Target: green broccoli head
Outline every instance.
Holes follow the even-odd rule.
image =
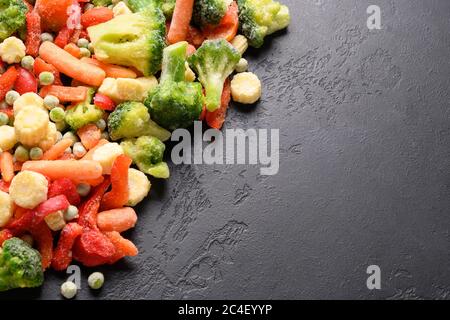
[[[16,288],[36,287],[42,285],[44,278],[41,261],[41,257],[38,251],[34,249],[21,239],[17,238],[12,238],[5,241],[2,248],[0,248],[0,291],[4,291]]]
[[[223,0],[195,0],[194,5],[193,15],[193,19],[194,23],[201,27],[207,25],[217,25],[225,15],[227,11],[227,1]]]
[[[239,61],[241,57],[240,53],[228,42],[223,39],[219,39],[215,40],[206,40],[198,50],[188,58],[189,63],[194,69],[197,72],[199,81],[201,82],[205,90],[205,104],[208,111],[214,111],[219,108],[220,105],[223,86],[226,79],[233,71],[236,65]]]
[[[162,5],[162,9],[167,19],[170,19],[172,16],[174,11],[176,0],[163,0]]]
[[[95,52],[96,58],[101,61],[121,65],[134,67],[147,76],[155,73],[161,69],[162,53],[165,46],[165,18],[160,6],[156,5],[151,2],[146,8],[141,11],[128,15],[120,15],[106,22],[88,28],[88,32]]]
[[[150,119],[150,115],[146,106],[142,103],[129,101],[121,104],[109,115],[108,122],[109,134],[112,140],[117,140],[123,138],[133,138],[148,135],[156,137],[164,142],[169,139],[171,135],[168,131],[162,128]]]
[[[82,127],[88,124],[97,122],[99,120],[103,117],[104,111],[99,108],[91,103],[95,90],[91,88],[88,91],[87,97],[85,101],[78,104],[71,108],[66,111],[65,118],[66,123],[74,130],[77,130]]]
[[[239,22],[241,33],[247,37],[251,46],[258,48],[263,45],[265,36],[287,27],[290,22],[290,15],[288,7],[274,0],[237,0],[239,11]]]
[[[128,0],[127,3],[128,7],[134,12],[138,12],[142,10],[143,10],[150,5],[155,5],[161,8],[164,14],[167,19],[171,19],[174,9],[176,0]]]
[[[145,105],[149,108],[152,119],[163,127],[169,130],[174,130],[178,128],[185,128],[191,126],[194,120],[198,120],[201,112],[203,103],[202,88],[199,83],[185,82],[185,69],[187,46],[187,42],[179,42],[168,47],[164,50],[161,77],[161,82],[157,89],[149,94],[149,97],[144,101]]]
[[[141,171],[157,178],[161,178],[168,179],[170,174],[167,163],[163,161],[163,157],[165,149],[165,145],[158,138],[151,136],[142,136],[136,139],[129,139],[122,141],[120,145],[123,149],[125,154],[131,158]]]
[[[12,34],[25,25],[27,8],[22,0],[0,0],[0,42],[12,35]]]
[[[93,5],[98,6],[104,6],[104,7],[108,6],[112,4],[112,0],[93,0],[91,1]]]

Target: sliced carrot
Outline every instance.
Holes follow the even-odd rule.
[[[99,67],[103,70],[105,71],[107,77],[114,78],[137,78],[137,76],[136,72],[128,68],[112,64],[101,62],[95,59],[84,57],[80,59],[82,61],[89,64]]]
[[[109,143],[109,141],[105,139],[100,139],[96,146],[92,148],[83,156],[82,160],[92,160],[92,157],[96,149],[105,144]]]
[[[6,151],[5,151],[0,154],[0,171],[2,175],[2,179],[6,182],[10,182],[13,179],[14,175],[14,167],[13,158],[12,154]]]
[[[135,256],[138,254],[138,250],[136,246],[129,240],[122,237],[119,232],[113,231],[111,232],[103,232],[106,236],[113,244],[116,250],[116,251],[113,257],[111,257],[109,263],[112,264],[121,259],[127,256]]]
[[[22,170],[28,170],[41,173],[42,174],[53,180],[61,178],[67,178],[73,180],[81,179],[85,180],[96,179],[102,175],[102,167],[98,162],[90,160],[55,160],[51,161],[47,160],[39,160],[37,161],[28,161],[23,164]]]
[[[78,185],[79,184],[87,184],[94,187],[99,185],[103,183],[104,179],[104,176],[100,176],[100,177],[93,179],[86,180],[72,179],[73,182]]]
[[[169,31],[167,35],[167,39],[170,44],[173,44],[182,41],[186,41],[189,30],[189,27],[192,16],[193,10],[194,0],[177,0],[175,6],[173,15]]]
[[[52,65],[47,63],[43,60],[41,58],[37,57],[35,60],[33,67],[33,71],[36,77],[37,76],[38,77],[40,73],[45,72],[43,71],[51,72],[54,76],[55,80],[54,81],[54,85],[62,85],[62,84],[59,71]]]
[[[84,28],[86,28],[111,20],[114,16],[113,12],[111,9],[104,7],[98,7],[91,9],[82,14],[81,19],[81,23]]]
[[[68,153],[63,153],[61,156],[56,159],[57,160],[75,160],[76,158],[74,154],[72,153],[70,153],[66,152]]]
[[[64,48],[64,50],[71,54],[74,57],[78,59],[81,57],[81,51],[79,47],[76,44],[72,43],[68,43]]]
[[[60,102],[76,102],[85,101],[87,96],[88,88],[84,86],[73,87],[69,87],[54,85],[48,85],[50,86],[45,86],[40,90],[39,95],[44,98],[47,95],[52,95],[58,98]]]
[[[203,30],[204,34],[207,39],[214,39],[223,38],[230,42],[237,34],[239,24],[238,9],[237,3],[234,0],[229,7],[227,12],[220,22],[217,26],[208,26]]]
[[[229,103],[231,99],[231,86],[229,78],[225,82],[222,94],[221,101],[221,105],[218,109],[213,112],[206,111],[206,116],[205,116],[207,124],[212,128],[221,129],[225,120],[228,107]]]
[[[42,158],[42,160],[54,160],[58,158],[64,154],[65,150],[71,146],[73,141],[70,139],[62,139],[45,152]]]
[[[112,231],[123,232],[129,229],[134,227],[137,221],[137,216],[134,210],[130,207],[125,207],[121,208],[113,209],[107,211],[103,211],[97,214],[97,225],[101,231]]]
[[[101,68],[88,64],[77,59],[64,50],[60,48],[56,45],[48,41],[40,45],[39,53],[43,60],[49,63],[51,62],[59,71],[75,79],[92,86],[100,86],[107,75]]]
[[[77,133],[83,145],[88,151],[97,145],[101,138],[101,130],[94,124],[89,124],[77,130]]]

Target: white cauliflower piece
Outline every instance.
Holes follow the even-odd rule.
[[[114,17],[121,15],[127,14],[131,14],[132,12],[128,7],[125,2],[121,1],[120,1],[113,7],[113,11]]]
[[[98,162],[102,166],[103,174],[110,174],[112,166],[115,160],[119,155],[124,154],[122,147],[117,143],[107,143],[97,148],[94,152],[92,158],[93,160]]]
[[[31,106],[39,109],[46,110],[45,106],[44,105],[44,100],[38,95],[35,93],[29,92],[22,95],[17,99],[15,101],[13,105],[14,115],[17,115],[19,111],[23,109],[24,107]]]
[[[14,37],[9,37],[3,41],[0,45],[0,56],[3,61],[9,64],[19,63],[26,54],[26,49],[25,45],[21,39]]]
[[[40,141],[38,146],[44,151],[46,151],[52,147],[56,142],[58,137],[58,134],[57,129],[55,123],[51,122],[48,123],[48,124],[46,136]]]
[[[146,175],[142,172],[131,167],[128,171],[128,190],[129,192],[127,206],[134,206],[141,202],[148,194],[152,185]]]
[[[48,185],[48,181],[45,176],[39,173],[25,170],[18,173],[13,179],[10,185],[9,190],[10,195],[12,200],[18,205],[23,208],[32,209],[47,199]]]
[[[9,221],[12,218],[13,214],[13,202],[9,194],[2,191],[0,191],[0,227],[4,227]]]
[[[150,90],[154,89],[158,84],[157,80],[153,75],[148,77],[143,77],[135,79],[127,78],[106,78],[103,82],[98,91],[99,92],[111,98],[114,102],[119,103],[126,101],[134,101],[143,102],[147,96]]]
[[[26,106],[20,110],[16,116],[14,122],[14,126],[18,141],[27,146],[37,146],[41,140],[45,138],[47,134],[49,121],[49,117],[48,112],[41,109],[37,109],[32,106]]]
[[[17,139],[14,127],[6,125],[2,125],[4,126],[0,126],[0,149],[4,151],[8,151],[8,150],[12,149],[17,142]]]
[[[231,82],[231,92],[233,100],[240,103],[245,104],[252,104],[259,100],[261,96],[261,83],[258,77],[254,73],[250,72],[243,72],[235,75]]]

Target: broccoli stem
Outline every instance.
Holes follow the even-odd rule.
[[[184,41],[183,42],[179,42],[168,47],[163,51],[162,71],[161,76],[161,83],[168,81],[180,82],[185,81],[185,67],[186,55],[188,43]]]
[[[205,87],[205,103],[207,110],[211,112],[217,110],[219,106],[220,108],[221,103],[221,99],[223,88],[223,83],[224,83],[223,79],[219,76],[214,76],[216,77],[211,76],[208,80],[208,82],[206,86]]]

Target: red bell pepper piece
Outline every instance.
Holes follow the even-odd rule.
[[[107,96],[97,92],[94,98],[94,104],[98,107],[103,110],[109,111],[113,111],[114,110],[116,106],[113,100]]]
[[[70,29],[66,26],[59,31],[54,43],[61,48],[63,48],[69,43],[72,36],[74,32],[74,29]]]
[[[65,195],[70,204],[77,206],[80,202],[80,197],[76,190],[76,186],[70,179],[66,178],[62,178],[53,181],[50,185],[48,191],[48,198],[52,198],[59,195]]]
[[[41,20],[39,15],[36,10],[32,10],[27,13],[26,18],[27,33],[26,38],[26,53],[31,56],[36,57],[38,54],[40,44],[41,26]]]
[[[38,84],[36,79],[34,75],[26,69],[19,67],[18,70],[18,76],[16,80],[14,85],[14,89],[21,95],[28,92],[32,92],[37,93]]]
[[[33,73],[34,71],[35,76],[38,77],[40,73],[45,72],[43,71],[51,72],[54,76],[55,80],[54,81],[54,85],[62,85],[62,84],[59,71],[52,65],[51,64],[47,64],[44,60],[39,57],[35,59]]]
[[[5,64],[1,59],[0,61],[0,75],[4,73],[6,71]]]
[[[7,229],[4,229],[0,231],[0,246],[2,246],[3,242],[13,237],[13,235],[11,231]]]
[[[61,210],[66,210],[70,204],[65,195],[59,195],[43,202],[38,206],[34,209],[27,212],[19,218],[9,223],[8,228],[12,230],[14,234],[15,233],[20,233],[21,231],[28,230],[37,226],[41,223],[48,214]]]
[[[101,265],[108,263],[115,254],[116,252],[115,246],[113,244],[105,235],[98,230],[88,229],[84,229],[83,233],[77,238],[75,242],[72,250],[74,259],[80,262],[84,265],[90,267]]]
[[[216,110],[212,112],[206,111],[206,121],[209,126],[216,129],[220,130],[222,127],[225,120],[228,107],[229,103],[231,99],[231,84],[229,78],[225,82],[222,94],[220,107]]]
[[[115,254],[110,258],[109,264],[112,264],[123,258],[127,256],[135,256],[138,254],[138,250],[136,246],[129,240],[122,237],[119,232],[113,231],[109,232],[104,233],[112,243],[116,250]]]
[[[51,264],[53,253],[53,237],[51,231],[45,222],[42,222],[29,230],[33,238],[37,242],[37,247],[41,255],[42,262],[42,266],[43,270],[47,269]]]
[[[82,234],[83,228],[76,223],[69,223],[61,231],[57,246],[53,253],[52,266],[55,270],[60,271],[67,269],[72,260],[72,248],[76,239]]]
[[[0,101],[5,99],[6,93],[12,89],[17,78],[18,74],[17,70],[14,66],[10,66],[7,71],[0,76]]]
[[[128,170],[132,162],[131,158],[125,155],[119,155],[115,160],[112,167],[111,172],[111,182],[112,186],[111,191],[105,194],[102,201],[102,210],[108,210],[116,208],[121,208],[127,203],[128,199]]]
[[[81,205],[79,209],[79,213],[78,224],[85,228],[93,229],[97,230],[97,215],[101,202],[103,196],[110,184],[110,179],[106,179],[102,183],[94,189],[90,197]]]

